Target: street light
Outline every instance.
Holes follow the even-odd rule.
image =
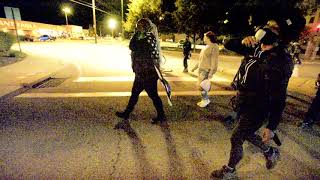
[[[67,27],[68,25],[68,14],[72,13],[71,12],[71,9],[69,7],[65,7],[61,10],[65,13],[66,23]]]
[[[112,37],[114,37],[114,32],[113,32],[116,26],[117,22],[115,19],[109,19],[108,22],[108,26],[112,31]]]

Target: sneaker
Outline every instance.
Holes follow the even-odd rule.
[[[182,71],[185,73],[189,72],[188,71],[188,69],[186,68]]]
[[[206,100],[203,100],[197,103],[198,106],[202,108],[206,107],[210,102],[210,100],[208,99],[204,99]]]
[[[219,170],[215,170],[211,173],[210,178],[213,179],[226,179],[230,180],[233,179],[237,179],[236,169],[235,171],[235,169],[231,170],[230,168],[225,165],[220,169]]]
[[[166,121],[166,117],[164,116],[160,117],[162,116],[158,116],[154,118],[153,117],[151,123],[153,124],[157,124],[159,121],[160,123]]]
[[[266,161],[266,167],[267,169],[271,169],[274,168],[277,162],[280,158],[280,153],[278,149],[273,147],[269,147],[272,149],[268,150],[270,151],[265,153],[264,154]],[[273,152],[270,152],[271,151]]]
[[[116,114],[117,117],[124,119],[128,119],[129,118],[129,114],[125,112],[121,112],[117,111]]]

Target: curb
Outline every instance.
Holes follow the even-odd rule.
[[[60,71],[68,66],[69,65],[64,65],[63,67],[59,68],[53,72],[52,73],[48,73],[48,75],[42,77],[32,82],[28,83],[22,83],[20,88],[14,91],[8,93],[2,96],[0,96],[0,102],[10,98],[14,97],[27,91],[38,86],[43,83],[48,81]]]

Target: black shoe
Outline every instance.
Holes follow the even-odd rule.
[[[235,169],[232,170],[226,166],[223,166],[221,169],[215,170],[211,173],[210,178],[213,179],[237,179],[237,175]]]
[[[277,163],[277,162],[280,158],[280,153],[278,149],[273,147],[269,147],[272,149],[268,150],[270,151],[265,153],[264,154],[266,161],[266,167],[267,169],[271,169],[274,168]]]
[[[117,117],[124,119],[128,119],[129,118],[129,114],[125,112],[121,112],[117,111],[116,114]]]
[[[158,116],[154,118],[153,117],[151,123],[153,124],[157,124],[158,122],[162,123],[160,122],[165,122],[166,121],[166,117],[162,116]]]

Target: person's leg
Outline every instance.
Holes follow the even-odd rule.
[[[222,178],[235,177],[236,175],[236,166],[241,160],[243,156],[243,144],[246,139],[249,135],[254,133],[257,129],[257,127],[252,125],[254,124],[252,123],[254,119],[249,119],[245,116],[241,116],[238,123],[236,128],[234,130],[232,135],[230,139],[231,143],[231,147],[229,159],[228,164],[223,166],[221,169],[215,170],[211,173],[211,177],[214,178]]]
[[[243,147],[242,147],[245,140],[253,140],[255,136],[255,133],[262,125],[263,118],[259,118],[258,111],[257,112],[250,110],[242,115],[241,114],[238,124],[233,133],[230,140],[231,140],[231,148],[230,157],[229,161],[228,166],[232,168],[235,168],[242,158],[243,154]]]
[[[241,160],[243,156],[243,144],[245,140],[250,140],[254,141],[255,145],[258,145],[265,150],[268,150],[268,147],[264,148],[262,144],[255,143],[256,141],[259,142],[257,139],[253,139],[256,137],[254,133],[262,126],[263,116],[263,112],[262,114],[258,107],[257,109],[254,105],[246,106],[244,105],[241,111],[241,112],[238,124],[233,133],[230,140],[231,142],[231,148],[229,160],[228,164],[224,166],[220,169],[216,170],[211,173],[211,176],[217,178],[224,178],[228,176],[235,176],[235,169],[237,165]]]
[[[320,87],[317,92],[316,96],[313,100],[306,114],[303,122],[299,124],[300,127],[305,128],[309,128],[313,126],[314,122],[318,120],[320,115]]]
[[[156,116],[155,121],[161,121],[165,120],[165,113],[164,113],[162,101],[158,94],[157,85],[157,78],[153,78],[155,79],[151,79],[145,82],[145,89],[148,95],[152,100],[157,112],[157,118]]]
[[[206,107],[210,102],[209,98],[208,91],[204,90],[201,86],[201,82],[207,79],[208,79],[208,74],[209,72],[205,70],[199,69],[199,72],[197,85],[201,93],[202,100],[196,104],[201,107]]]
[[[126,119],[128,119],[129,115],[133,110],[135,105],[136,105],[137,101],[138,101],[139,95],[144,89],[143,85],[143,81],[140,79],[136,77],[134,81],[132,89],[130,98],[128,104],[126,108],[123,112],[116,112],[116,115],[119,117]]]
[[[188,70],[188,61],[187,63],[188,59],[188,55],[184,54],[183,64],[184,66],[184,72],[187,72]]]

